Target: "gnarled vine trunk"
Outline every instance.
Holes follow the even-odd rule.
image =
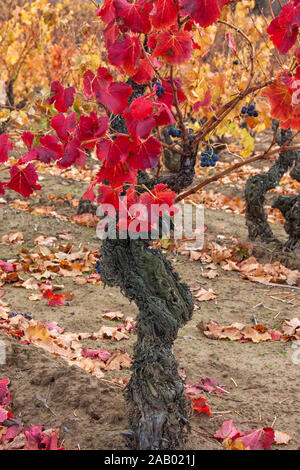
[[[284,251],[292,251],[300,249],[300,194],[296,196],[280,196],[273,202],[273,207],[278,208],[282,213],[285,218],[285,222],[284,226],[285,230],[290,237],[284,245]]]
[[[180,328],[191,318],[193,310],[193,298],[187,285],[181,282],[168,261],[159,249],[151,249],[148,241],[128,239],[124,240],[107,238],[103,241],[100,268],[102,281],[111,286],[119,286],[123,294],[130,300],[134,300],[140,310],[136,324],[137,340],[134,351],[134,359],[132,367],[132,376],[125,392],[130,429],[125,433],[127,445],[134,449],[174,449],[182,446],[189,428],[187,402],[182,378],[178,375],[178,366],[173,354],[173,344]],[[187,157],[182,155],[178,174],[159,178],[151,178],[143,171],[138,172],[138,182],[151,189],[155,184],[164,183],[176,192],[180,191],[191,183],[194,177],[194,169],[196,161],[196,152]]]
[[[105,239],[102,246],[101,275],[103,281],[110,286],[119,286],[124,295],[130,300],[134,300],[139,309],[139,313],[136,324],[137,342],[135,346],[131,378],[125,392],[130,429],[124,433],[128,447],[135,449],[173,449],[183,444],[188,426],[187,406],[183,381],[178,372],[178,365],[173,354],[173,344],[180,328],[191,318],[193,310],[193,299],[187,285],[181,282],[170,264],[158,249],[150,249],[148,242],[140,240],[113,240]]]
[[[269,170],[268,172],[259,174],[251,177],[247,180],[245,189],[246,207],[246,223],[250,240],[260,239],[267,242],[275,240],[273,233],[267,221],[267,215],[264,209],[265,200],[265,196],[268,191],[275,188],[279,184],[282,177],[296,164],[291,174],[294,178],[293,171],[295,171],[299,162],[299,152],[292,150],[286,150],[279,153],[279,157]],[[278,145],[282,146],[292,138],[292,131],[282,129],[277,135],[276,140]],[[279,208],[284,207],[284,216],[289,218],[289,212],[283,202],[276,200],[273,206]],[[295,224],[292,222],[289,226],[289,235],[293,237],[292,231],[294,230]],[[295,237],[299,235],[296,228]],[[291,217],[297,214],[294,211]],[[296,225],[300,223],[299,219]]]
[[[297,196],[280,196],[273,202],[273,207],[278,208],[282,213],[285,218],[285,222],[284,226],[285,230],[289,236],[289,238],[284,246],[284,251],[292,251],[300,249],[300,194]],[[294,167],[289,175],[297,181],[300,182],[300,152],[297,152],[297,154]]]

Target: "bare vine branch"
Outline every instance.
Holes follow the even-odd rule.
[[[205,186],[213,182],[217,181],[221,178],[234,171],[248,164],[261,160],[269,159],[272,156],[282,151],[289,150],[300,150],[300,144],[292,146],[285,145],[272,150],[269,149],[261,154],[237,163],[230,166],[226,169],[219,173],[209,178],[207,178],[198,184],[186,191],[181,193],[176,197],[175,202],[178,202],[184,199],[188,196],[197,192]]]

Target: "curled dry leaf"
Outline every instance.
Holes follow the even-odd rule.
[[[219,274],[217,270],[209,269],[211,270],[206,271],[201,273],[202,277],[209,278],[209,279],[213,279],[219,276]]]
[[[48,305],[51,306],[59,306],[64,305],[64,295],[55,294],[49,289],[45,291],[44,290],[43,297],[48,299]]]
[[[33,293],[28,295],[29,300],[34,301],[39,301],[43,298],[43,294],[35,294]]]
[[[45,324],[32,320],[27,320],[23,315],[19,314],[9,319],[8,313],[0,311],[1,319],[0,326],[6,334],[12,334],[20,339],[22,343],[28,343],[41,348],[55,355],[63,358],[71,365],[76,365],[82,368],[86,371],[99,378],[103,377],[103,370],[118,370],[121,368],[129,368],[131,364],[131,358],[127,353],[117,350],[111,355],[108,350],[99,349],[91,350],[82,347],[80,340],[89,339],[99,339],[108,338],[114,340],[128,339],[128,336],[122,331],[117,328],[103,327],[101,333],[74,333],[66,332],[55,322]],[[131,318],[127,326],[131,325]]]
[[[104,373],[100,369],[104,367],[104,363],[101,360],[99,361],[89,358],[91,357],[86,357],[81,359],[80,359],[75,362],[76,365],[84,370],[89,373],[90,373],[98,378],[104,378]]]
[[[187,396],[188,395],[197,395],[203,392],[204,391],[210,393],[221,394],[226,393],[226,389],[224,387],[220,387],[218,383],[215,379],[210,378],[206,377],[208,378],[201,379],[200,382],[190,385],[188,382],[185,387]]]
[[[216,432],[213,436],[217,439],[235,439],[238,437],[243,435],[243,433],[242,432],[237,430],[233,422],[233,420],[228,420],[223,422],[221,426]]]
[[[134,318],[129,316],[130,317],[126,317],[125,322],[125,329],[130,332],[131,331],[134,329],[136,322]]]
[[[15,270],[15,265],[12,264],[8,262],[6,262],[0,259],[0,273],[1,271],[1,270],[6,273],[14,272]]]
[[[256,450],[268,450],[274,441],[274,430],[270,427],[265,427],[260,429],[247,431],[245,432],[244,436],[238,438],[239,442],[240,440],[245,448],[245,449]]]
[[[24,287],[26,289],[38,290],[39,288],[39,286],[35,278],[31,277],[22,283],[22,287]]]
[[[83,347],[82,352],[83,357],[98,358],[102,359],[101,360],[101,361],[106,362],[110,359],[111,355],[107,350],[99,349],[93,350],[84,348]]]
[[[123,339],[128,339],[128,337],[124,332],[120,331],[119,332],[118,330],[113,333],[112,338],[113,339],[117,341],[119,341]]]
[[[88,213],[85,213],[80,215],[74,214],[76,215],[71,216],[71,221],[79,225],[81,225],[89,227],[96,227],[99,221],[99,218],[92,214]]]
[[[248,326],[243,331],[243,337],[246,339],[250,340],[255,343],[260,343],[258,342],[265,341],[273,339],[270,333],[266,327],[264,331],[260,330],[256,327],[252,327]]]
[[[22,232],[10,232],[12,233],[2,236],[1,241],[2,244],[15,245],[23,244],[24,243],[23,234]]]
[[[98,332],[94,333],[95,338],[98,339],[109,339],[119,341],[123,339],[128,339],[127,335],[121,331],[119,331],[117,327],[112,327],[102,326],[100,330]]]
[[[237,430],[234,425],[233,420],[229,420],[224,422],[214,435],[215,438],[219,439],[223,439],[222,444],[230,450],[268,450],[274,441],[274,430],[270,427],[266,427],[258,429],[246,431]]]
[[[299,336],[297,339],[300,339],[300,323],[300,319],[296,317],[290,320],[282,320],[282,326],[283,334],[287,336]]]
[[[46,340],[50,337],[50,333],[46,326],[45,326],[41,324],[38,324],[34,326],[30,326],[25,330],[23,340],[25,341],[34,342],[38,340]]]
[[[197,261],[202,259],[200,258],[204,255],[200,252],[191,250],[190,253],[190,260],[193,261]]]
[[[290,285],[297,285],[297,283],[300,278],[300,271],[296,270],[291,270],[282,265],[279,261],[272,264],[262,264],[257,261],[253,256],[239,264],[240,270],[243,274],[244,277],[254,282],[269,283],[279,283],[277,284],[287,283]]]
[[[239,450],[237,451],[245,450],[245,448],[242,442],[238,439],[233,440],[230,438],[226,438],[222,441],[222,445],[223,445],[229,450]]]
[[[238,263],[232,260],[225,260],[227,261],[222,261],[221,264],[222,269],[226,271],[240,271],[240,266],[239,268]]]
[[[131,366],[132,360],[130,356],[125,352],[121,352],[120,350],[116,350],[107,362],[106,365],[105,370],[119,370],[122,368],[130,368]]]
[[[255,343],[272,340],[273,341],[284,341],[300,339],[300,327],[295,329],[292,335],[283,334],[279,331],[274,329],[268,329],[266,326],[259,324],[255,326],[250,326],[240,323],[234,323],[228,326],[223,326],[213,321],[207,322],[209,323],[200,322],[196,325],[198,329],[204,333],[208,337],[212,339],[222,339],[239,340],[243,342],[251,341]],[[297,325],[297,319],[293,319],[295,325]]]
[[[292,438],[288,433],[275,430],[274,433],[275,433],[274,442],[277,445],[285,445],[289,443]]]
[[[234,326],[230,326],[223,328],[219,338],[222,339],[228,339],[233,341],[242,339],[242,334],[240,330]]]
[[[200,397],[195,398],[188,395],[187,396],[191,401],[191,405],[194,411],[195,411],[198,413],[204,413],[210,415],[211,415],[211,411],[209,406],[206,402],[206,398]]]
[[[57,240],[57,238],[52,236],[49,236],[39,235],[35,237],[34,242],[35,245],[42,245],[48,247],[53,245]]]
[[[118,320],[122,318],[123,318],[124,314],[120,311],[114,311],[116,312],[110,311],[104,311],[106,312],[102,314],[102,317],[107,319],[110,320]]]

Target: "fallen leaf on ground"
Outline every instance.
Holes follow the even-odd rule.
[[[34,242],[35,245],[43,245],[47,247],[52,246],[57,240],[57,238],[52,236],[53,237],[49,236],[39,235],[35,237]]]
[[[130,368],[131,366],[132,360],[130,356],[126,353],[119,350],[116,350],[107,362],[106,365],[105,370],[119,370],[122,368]]]
[[[98,358],[100,358],[103,362],[107,362],[110,359],[111,355],[107,350],[99,349],[93,350],[84,348],[83,347],[82,352],[83,357]]]
[[[34,301],[38,301],[42,299],[43,298],[43,294],[37,294],[33,293],[28,295],[29,300]]]
[[[44,340],[49,338],[50,337],[50,333],[48,329],[43,325],[42,324],[38,324],[34,326],[30,326],[25,330],[23,340],[25,341],[34,342],[38,340]]]
[[[266,427],[256,430],[252,430],[245,432],[244,436],[238,438],[239,442],[240,440],[246,449],[255,450],[268,450],[271,446],[274,441],[274,430],[270,427]]]
[[[193,296],[199,301],[206,301],[215,299],[217,296],[217,294],[211,289],[207,290],[203,288],[202,288]]]
[[[274,442],[277,445],[285,445],[289,443],[289,442],[292,438],[288,433],[275,430],[274,433],[275,433]]]
[[[243,432],[236,429],[234,425],[233,420],[228,420],[223,422],[221,426],[216,432],[213,436],[217,439],[222,439],[222,440],[226,438],[234,439],[238,437],[243,435]]]
[[[202,378],[201,381],[192,385],[188,382],[185,387],[186,389],[186,394],[191,395],[196,395],[201,393],[205,391],[209,393],[214,392],[212,393],[221,394],[226,393],[226,391],[224,387],[220,387],[218,383],[215,379],[207,378]]]
[[[48,305],[51,306],[61,306],[65,304],[64,299],[64,295],[55,294],[49,289],[43,293],[43,297],[48,299]]]
[[[33,277],[28,279],[22,283],[22,287],[24,287],[26,289],[38,290],[39,288],[39,286],[35,278],[34,279]]]
[[[211,411],[209,405],[207,405],[206,400],[207,399],[202,397],[196,398],[190,397],[188,394],[187,396],[191,401],[193,410],[199,413],[205,413],[209,415],[211,415]]]
[[[22,232],[10,232],[12,233],[2,236],[1,241],[2,244],[14,245],[18,245],[24,243],[23,234]]]
[[[270,427],[266,427],[258,429],[246,431],[237,430],[234,425],[233,420],[226,420],[221,426],[213,436],[218,439],[223,439],[222,444],[230,450],[268,450],[274,441],[274,430]]]
[[[296,317],[290,320],[282,320],[282,327],[283,333],[285,336],[285,338],[291,338],[296,339],[294,340],[300,339],[300,319]]]
[[[81,225],[89,227],[96,227],[99,221],[99,218],[92,214],[88,213],[85,213],[80,215],[74,214],[76,215],[71,216],[71,221],[79,225]]]
[[[119,341],[123,339],[128,339],[128,336],[124,333],[120,331],[119,331],[117,327],[112,327],[102,326],[100,330],[96,333],[95,332],[95,337],[99,339],[110,339],[114,340]]]
[[[287,327],[290,334],[282,334],[279,330],[269,329],[266,326],[259,324],[255,326],[250,326],[237,322],[227,326],[223,326],[213,321],[207,322],[209,323],[200,322],[195,326],[201,331],[203,331],[204,335],[212,339],[222,339],[239,340],[243,342],[251,341],[257,343],[264,341],[284,341],[300,339],[300,328],[297,326],[299,321],[298,317],[288,322]],[[286,326],[286,321],[282,320],[283,328]]]
[[[206,278],[213,279],[219,276],[219,274],[217,270],[210,269],[210,270],[202,272],[201,275]]]
[[[6,262],[0,259],[0,267],[3,271],[7,273],[12,272],[16,271],[15,270],[15,268],[13,264]]]
[[[124,314],[120,311],[114,311],[116,312],[110,311],[108,311],[104,313],[103,312],[102,317],[107,319],[110,320],[118,320],[122,318],[123,318]]]

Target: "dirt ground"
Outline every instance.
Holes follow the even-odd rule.
[[[299,447],[300,410],[299,403],[299,365],[293,364],[291,342],[242,343],[233,341],[208,339],[195,327],[199,322],[212,320],[227,325],[233,322],[241,322],[251,325],[253,314],[264,325],[270,328],[280,328],[281,319],[300,317],[300,290],[267,286],[242,279],[239,273],[218,269],[220,275],[214,279],[202,278],[203,267],[200,261],[191,262],[188,257],[168,252],[167,255],[184,281],[188,283],[198,283],[206,289],[211,288],[219,295],[213,300],[198,303],[193,318],[180,332],[174,348],[176,357],[187,382],[194,383],[205,377],[216,379],[229,393],[218,395],[203,393],[212,411],[211,416],[201,415],[191,417],[192,431],[185,449],[224,449],[212,436],[224,420],[233,419],[236,426],[245,430],[269,426],[289,434],[293,437],[288,445],[273,448],[295,449]],[[21,344],[18,340],[0,333],[0,339],[7,345],[7,363],[0,367],[0,377],[10,377],[14,414],[21,417],[26,425],[42,424],[46,427],[60,427],[60,437],[66,449],[125,449],[121,433],[127,426],[122,387],[112,380],[117,378],[126,379],[130,377],[129,369],[105,372],[105,378],[99,379],[74,366],[70,366],[61,358],[50,354],[32,345]],[[60,279],[66,290],[75,293],[74,300],[67,305],[51,307],[43,300],[39,302],[29,301],[27,290],[5,283],[3,300],[9,304],[11,310],[31,313],[35,320],[47,322],[55,321],[68,332],[96,331],[102,326],[112,324],[101,316],[104,310],[121,311],[127,316],[136,316],[137,308],[121,295],[118,289],[89,284],[76,285],[70,277]],[[16,258],[20,249],[33,250],[36,235],[56,236],[59,231],[69,230],[75,250],[84,247],[91,249],[101,247],[94,228],[80,226],[57,218],[31,214],[20,210],[14,210],[3,202],[0,206],[0,237],[14,231],[21,231],[24,235],[24,244],[15,246],[0,244],[0,259]],[[70,202],[52,202],[46,195],[51,192],[58,196],[65,196],[70,192],[75,199],[81,195],[87,184],[76,180],[43,175],[41,198],[32,200],[31,205],[54,205],[57,213],[69,216],[77,211]],[[205,209],[206,236],[213,241],[233,237],[246,241],[247,237],[244,216],[219,210]],[[282,255],[275,247],[254,243],[254,254],[262,262],[273,262],[279,259],[295,269],[300,268],[299,257]],[[128,339],[118,342],[107,340],[85,340],[84,344],[91,349],[103,348],[113,352],[117,347],[132,355],[135,338],[132,333]],[[274,232],[283,242],[287,237],[281,225],[273,225]],[[282,290],[294,293],[293,302],[282,296]],[[242,189],[237,186],[230,195],[242,197]],[[8,193],[7,202],[14,200],[16,194]],[[47,395],[47,409],[41,400]],[[224,195],[229,191],[225,184]],[[219,191],[215,185],[210,188]]]

